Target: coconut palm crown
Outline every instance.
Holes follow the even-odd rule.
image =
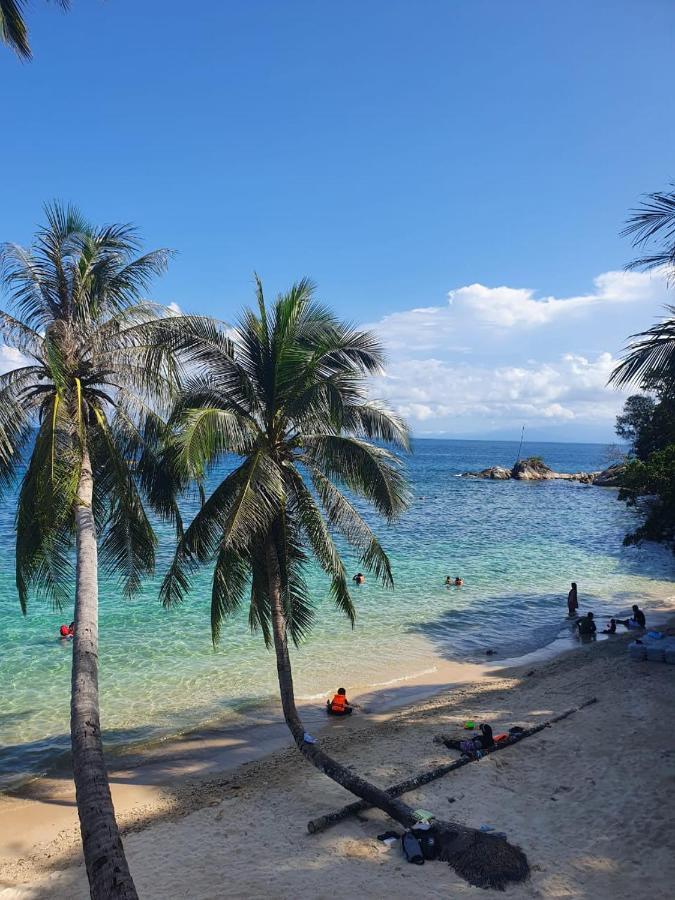
[[[378,540],[342,488],[370,503],[389,522],[406,508],[408,493],[397,456],[381,444],[408,450],[408,433],[404,423],[381,404],[367,400],[367,378],[381,369],[384,357],[375,336],[342,323],[314,298],[314,285],[302,279],[268,309],[257,278],[257,311],[246,311],[234,331],[233,354],[225,352],[206,376],[193,377],[187,383],[171,418],[176,434],[170,453],[177,483],[203,479],[209,467],[227,453],[239,458],[239,464],[206,499],[180,540],[160,595],[167,606],[182,600],[198,564],[215,560],[211,605],[212,637],[217,642],[222,620],[240,607],[248,593],[250,627],[261,630],[268,646],[272,641],[267,554],[269,541],[279,562],[285,619],[290,635],[297,642],[311,625],[312,609],[303,575],[310,553],[329,577],[333,601],[353,621],[355,615],[345,567],[333,536],[338,532],[359,552],[360,564],[388,586],[394,585],[389,560]]]

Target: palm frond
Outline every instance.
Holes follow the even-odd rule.
[[[123,586],[124,597],[129,598],[140,588],[143,576],[151,574],[154,570],[156,538],[143,506],[128,464],[115,440],[115,433],[109,426],[102,412],[97,409],[88,436],[96,491],[103,499],[108,510],[105,526],[99,542],[101,558],[109,573],[118,576]]]
[[[632,237],[633,247],[644,247],[658,236],[663,242],[663,247],[644,254],[630,263],[627,268],[647,271],[666,267],[671,276],[675,265],[675,191],[670,192],[655,192],[648,195],[640,208],[633,210],[621,235]]]
[[[225,618],[235,613],[240,607],[244,599],[249,575],[249,562],[246,556],[230,546],[222,546],[217,557],[213,575],[211,603],[211,633],[214,646],[218,643],[220,638],[222,623]]]
[[[341,435],[310,435],[303,438],[303,449],[308,461],[328,478],[335,479],[344,484],[355,493],[365,498],[374,505],[378,512],[388,520],[392,520],[403,512],[409,504],[409,494],[405,480],[400,471],[400,465],[396,457],[388,451],[362,440]]]
[[[625,359],[615,368],[609,380],[612,385],[621,386],[632,383],[642,384],[652,378],[663,381],[669,380],[675,383],[675,306],[666,307],[670,317],[643,332],[632,336]]]

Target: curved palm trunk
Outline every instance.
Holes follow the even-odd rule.
[[[85,448],[75,508],[77,565],[76,572],[75,631],[73,650],[71,699],[71,733],[73,768],[84,856],[92,899],[99,900],[114,898],[137,900],[137,895],[128,867],[115,818],[103,753],[99,715],[98,674],[98,619],[97,536],[92,508],[93,478],[89,455]]]
[[[304,738],[305,730],[295,703],[291,665],[288,650],[286,622],[281,595],[281,577],[276,549],[272,540],[266,541],[266,558],[275,650],[280,693],[285,720],[298,748],[305,758],[326,775],[369,804],[382,810],[408,829],[417,822],[413,808],[357,775],[321,750],[317,744],[307,743]],[[439,858],[449,863],[457,873],[471,884],[481,887],[503,889],[508,883],[522,881],[529,876],[529,866],[522,850],[494,836],[460,824],[435,820],[433,826],[438,844]]]
[[[363,779],[322,751],[317,744],[307,743],[304,739],[305,730],[295,703],[292,673],[288,648],[286,623],[281,596],[281,581],[279,565],[275,547],[270,539],[267,544],[266,551],[273,630],[279,686],[284,717],[298,748],[305,758],[320,770],[352,793],[384,811],[407,828],[417,821],[412,808],[400,800],[392,797],[383,790]]]

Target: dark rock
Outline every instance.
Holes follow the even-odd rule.
[[[507,480],[512,476],[509,470],[500,466],[495,466],[476,472],[467,472],[463,473],[462,477],[472,477],[496,480]]]
[[[528,459],[520,460],[514,465],[511,471],[511,478],[518,480],[548,480],[556,477],[556,475],[542,460],[533,457]]]
[[[616,487],[620,486],[622,477],[626,469],[626,464],[617,464],[611,466],[599,473],[595,474],[592,483],[597,486],[608,487]]]

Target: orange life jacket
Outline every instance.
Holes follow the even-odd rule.
[[[331,712],[343,713],[345,710],[347,701],[345,695],[337,694],[332,698],[331,704]]]

